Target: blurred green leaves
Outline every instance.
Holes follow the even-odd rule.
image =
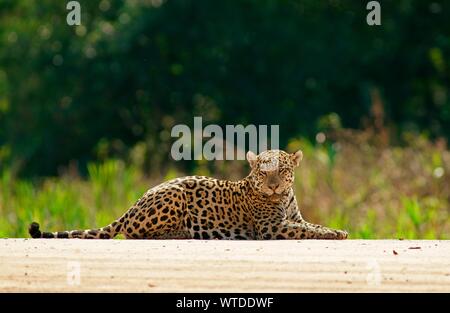
[[[103,142],[120,142],[121,149],[110,149],[102,158],[122,158],[124,153],[138,143],[146,145],[147,169],[166,166],[171,140],[166,134],[175,123],[192,124],[192,114],[205,114],[205,121],[221,124],[280,124],[281,146],[286,146],[290,139],[302,136],[313,139],[317,132],[329,127],[359,128],[370,113],[372,88],[379,90],[386,114],[386,121],[398,133],[405,131],[424,132],[433,137],[450,135],[449,67],[447,63],[450,55],[450,7],[446,1],[382,1],[382,27],[366,26],[366,1],[267,0],[223,1],[190,0],[155,1],[81,0],[83,25],[70,28],[65,21],[66,11],[64,1],[45,0],[41,1],[16,0],[0,2],[0,146],[7,146],[10,152],[1,162],[0,167],[16,166],[24,176],[58,174],[58,168],[76,159],[81,169],[86,169],[88,162],[97,158],[96,147]],[[198,107],[199,95],[214,106]]]

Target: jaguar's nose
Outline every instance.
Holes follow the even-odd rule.
[[[279,187],[279,183],[270,183],[269,182],[268,187],[274,191]]]

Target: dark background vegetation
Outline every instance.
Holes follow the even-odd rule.
[[[329,0],[280,1],[276,0],[196,1],[82,1],[82,27],[69,27],[66,23],[65,1],[9,0],[0,2],[0,138],[2,166],[16,165],[22,175],[56,175],[59,168],[76,159],[82,171],[89,160],[122,155],[137,142],[145,142],[148,161],[155,165],[166,162],[172,140],[168,131],[175,123],[193,124],[193,115],[203,116],[204,124],[279,124],[282,148],[294,136],[312,137],[327,124],[326,115],[335,112],[344,128],[362,128],[366,117],[371,117],[372,91],[377,90],[383,100],[385,123],[391,127],[391,141],[400,144],[402,131],[414,131],[431,137],[450,136],[449,66],[450,4],[445,1],[382,1],[382,26],[369,27],[366,23],[366,1]]]
[[[225,1],[187,0],[81,0],[82,25],[74,27],[66,25],[66,0],[1,0],[0,5],[0,236],[26,236],[27,223],[37,219],[46,229],[87,228],[106,225],[119,216],[148,188],[164,180],[185,174],[201,174],[234,179],[245,176],[248,170],[244,161],[207,162],[203,161],[174,162],[170,156],[172,126],[183,123],[192,126],[194,116],[203,116],[203,124],[280,125],[280,147],[291,151],[301,148],[306,156],[296,174],[296,191],[305,217],[310,221],[349,230],[352,238],[450,238],[450,154],[447,143],[450,133],[449,59],[450,53],[450,2],[442,0],[380,0],[382,26],[367,26],[366,0],[229,0]]]

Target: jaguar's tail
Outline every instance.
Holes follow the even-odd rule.
[[[105,227],[97,229],[85,230],[77,230],[57,232],[42,232],[38,223],[34,222],[30,224],[28,231],[32,238],[49,238],[47,239],[56,238],[69,238],[92,239],[109,239],[114,237],[121,232],[122,227],[122,223],[120,221],[116,221]]]

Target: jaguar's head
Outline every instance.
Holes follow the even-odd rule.
[[[294,170],[300,163],[304,154],[300,150],[291,154],[281,150],[268,150],[257,155],[250,151],[247,154],[247,159],[251,168],[249,178],[254,190],[258,193],[266,197],[275,202],[280,200],[283,196],[287,194],[292,186],[294,181]]]

